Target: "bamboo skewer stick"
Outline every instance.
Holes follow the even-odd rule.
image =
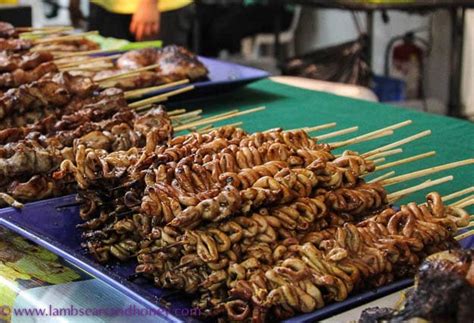
[[[199,124],[197,125],[193,124],[189,125],[183,125],[183,127],[187,126],[188,127],[184,129],[180,129],[177,131],[186,130],[191,130],[198,126],[205,124],[211,123],[223,120],[234,117],[235,116],[241,112],[237,109],[210,117],[200,120]]]
[[[251,109],[231,114],[225,115],[218,117],[217,116],[203,119],[187,125],[180,126],[175,128],[175,131],[179,131],[189,129],[198,126],[204,125],[210,123],[219,121],[243,115],[260,111],[265,109],[265,107],[259,107],[257,108]]]
[[[381,176],[375,178],[369,181],[368,183],[375,183],[385,179],[393,176],[397,172],[393,171],[391,171]]]
[[[224,113],[219,114],[209,117],[208,117],[204,120],[207,120],[209,122],[213,122],[217,119],[220,119],[222,117],[236,114],[237,113],[241,110],[237,109],[233,109],[235,110],[231,110]]]
[[[73,67],[84,65],[86,65],[99,62],[112,60],[117,58],[121,56],[118,53],[117,55],[105,56],[98,57],[85,60],[81,60],[69,63],[59,64],[57,64],[58,68],[61,69],[67,68],[71,69]]]
[[[471,186],[471,187],[458,191],[442,197],[442,201],[445,202],[462,196],[468,194],[472,192],[474,192],[474,186]]]
[[[366,159],[371,160],[376,159],[382,157],[388,157],[393,155],[398,154],[403,152],[403,149],[399,148],[397,149],[395,149],[383,152],[376,154],[373,155],[366,158]]]
[[[452,176],[447,176],[436,180],[432,180],[428,182],[426,182],[407,188],[387,195],[388,200],[392,203],[399,199],[403,196],[434,186],[453,180],[455,178]]]
[[[460,207],[457,205],[461,205],[468,201],[474,200],[474,195],[471,195],[456,202],[451,204],[450,206],[455,207]]]
[[[185,125],[189,123],[193,122],[197,120],[202,119],[202,116],[198,115],[197,116],[191,117],[187,119],[181,120],[173,120],[173,124],[178,125]]]
[[[359,139],[359,141],[355,143],[361,143],[363,142],[370,141],[378,139],[382,137],[388,136],[393,134],[395,132],[392,130],[388,130],[384,132],[382,132],[382,133],[375,136],[374,136],[367,138]],[[342,156],[342,154],[337,154],[334,156],[338,157]],[[333,148],[330,143],[331,148]]]
[[[201,132],[206,132],[206,133],[220,128],[224,126],[234,127],[238,127],[242,125],[244,123],[242,122],[236,122],[234,123],[228,124],[220,126],[213,127],[210,125],[212,127],[210,127],[206,129],[202,129],[207,127],[204,127],[198,130],[197,132],[203,133]]]
[[[184,113],[186,113],[187,110],[185,109],[177,109],[167,112],[168,116],[173,116],[178,115]]]
[[[72,28],[64,27],[58,27],[58,28],[47,30],[40,30],[28,32],[23,32],[19,35],[20,39],[31,39],[33,40],[39,38],[48,37],[48,36],[73,30]]]
[[[159,64],[154,64],[128,71],[108,76],[98,79],[94,80],[97,82],[102,83],[107,82],[113,80],[129,77],[135,76],[142,72],[151,70],[155,69],[159,67]]]
[[[180,119],[188,117],[192,117],[200,114],[204,111],[202,109],[198,109],[190,112],[185,113],[175,116],[171,116],[170,119],[173,120]]]
[[[53,29],[59,29],[59,28],[67,30],[73,30],[73,27],[69,26],[45,26],[43,27],[15,27],[14,29],[17,31],[22,33],[25,32],[43,31],[47,31]]]
[[[201,120],[201,121],[205,120],[207,121],[206,124],[209,123],[215,122],[216,120],[219,121],[221,117],[227,117],[231,115],[233,115],[239,112],[238,108],[233,110],[227,111],[227,112],[216,115],[211,117],[207,117],[207,118]],[[192,127],[188,129],[192,129],[191,130],[195,127]],[[219,120],[217,120],[218,118]]]
[[[129,107],[134,108],[143,108],[151,104],[156,103],[162,102],[168,98],[179,94],[187,92],[195,88],[192,84],[191,86],[184,87],[179,89],[162,94],[135,102],[129,104]]]
[[[384,162],[386,159],[383,157],[375,160],[373,160],[374,165],[375,164],[378,164]]]
[[[211,131],[212,128],[213,130],[213,126],[214,125],[210,124],[208,125],[207,125],[197,129],[196,130],[197,133],[203,133]]]
[[[334,122],[332,122],[330,123],[324,124],[316,126],[310,127],[297,128],[288,130],[285,130],[285,132],[290,132],[295,131],[302,130],[308,133],[331,128],[335,127],[338,124]]]
[[[339,148],[345,146],[362,142],[359,140],[366,141],[363,139],[367,139],[385,132],[388,130],[395,130],[408,125],[412,123],[412,120],[406,120],[406,121],[399,123],[374,131],[340,142],[332,143],[330,145],[335,148]]]
[[[373,136],[368,137],[360,138],[351,142],[347,145],[344,146],[346,146],[354,144],[358,144],[364,142],[375,140],[383,137],[393,135],[395,131],[391,130],[385,130],[385,131]],[[334,149],[340,148],[343,146],[338,147],[334,147],[331,143],[328,144]]]
[[[66,72],[73,71],[78,72],[83,71],[96,72],[101,71],[105,69],[113,68],[115,66],[112,64],[102,64],[100,65],[95,65],[91,66],[79,67],[78,66],[61,69],[62,72]]]
[[[469,230],[471,231],[468,231],[462,234],[455,237],[454,238],[458,241],[462,240],[471,236],[474,235],[474,230]]]
[[[470,221],[468,225],[464,227],[458,229],[457,232],[459,232],[465,229],[473,229],[474,227],[474,221]],[[468,232],[472,230],[468,230],[467,232]]]
[[[81,51],[77,52],[67,53],[61,52],[54,55],[56,59],[60,59],[73,57],[90,55],[95,54],[103,54],[117,52],[117,49],[96,49],[98,50]]]
[[[364,157],[368,157],[378,153],[393,149],[421,138],[427,136],[431,134],[431,130],[428,130],[424,131],[414,135],[384,146],[375,149],[371,151],[365,153],[360,156]]]
[[[88,31],[90,32],[86,32],[68,35],[55,37],[51,37],[42,39],[36,40],[35,41],[36,44],[40,44],[44,43],[61,41],[68,40],[82,39],[86,36],[93,35],[97,35],[99,31]]]
[[[323,140],[343,135],[357,131],[358,131],[359,127],[357,126],[353,126],[355,127],[352,127],[329,133],[318,136],[312,138],[319,140]]]
[[[214,116],[203,119],[207,121],[206,124],[209,123],[217,121],[215,120],[219,121],[222,117],[227,117],[231,115],[233,115],[239,112],[239,110],[238,109],[234,109],[220,114],[218,114]],[[192,129],[193,127],[189,128]]]
[[[135,98],[140,97],[147,94],[161,90],[162,90],[175,87],[181,85],[189,83],[189,79],[185,79],[179,81],[161,85],[144,88],[140,89],[132,90],[124,92],[124,95],[126,99]]]
[[[464,227],[458,229],[456,232],[459,236],[461,236],[465,233],[470,232],[474,232],[474,221],[470,221],[468,225]],[[460,234],[463,230],[467,230],[467,231],[461,234]],[[471,217],[473,216],[472,214]]]
[[[436,155],[436,151],[429,151],[431,152],[424,153],[406,158],[402,159],[392,162],[377,166],[375,169],[375,171],[383,170],[388,168],[397,166],[415,161],[430,157]]]
[[[322,130],[334,127],[338,124],[335,122],[331,122],[333,123],[329,123],[316,126],[310,127],[304,130],[307,132],[313,132]]]
[[[387,186],[400,183],[428,175],[442,171],[463,166],[474,164],[474,157],[473,159],[469,159],[451,163],[446,164],[421,170],[391,178],[380,182],[380,185]]]

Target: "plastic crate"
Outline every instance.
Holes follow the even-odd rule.
[[[404,81],[399,79],[383,76],[373,76],[371,82],[371,87],[379,99],[380,102],[391,102],[406,101],[406,85]]]

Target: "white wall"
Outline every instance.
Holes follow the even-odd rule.
[[[464,112],[470,116],[474,116],[474,92],[472,91],[474,86],[474,18],[474,10],[468,10],[466,14],[464,42],[463,67],[462,92],[462,101],[465,108]]]
[[[313,49],[331,45],[354,39],[358,36],[354,22],[350,12],[337,10],[320,10],[304,9],[298,42],[298,52],[303,53]],[[427,96],[431,98],[432,110],[439,112],[444,112],[438,110],[447,104],[449,79],[450,17],[447,12],[439,11],[433,15],[433,51],[431,57],[426,61],[425,88]],[[419,15],[393,11],[389,11],[390,22],[384,25],[380,13],[375,13],[374,32],[373,71],[377,74],[382,74],[384,69],[384,57],[385,49],[390,39],[394,36],[402,34],[409,30],[424,27],[429,27],[430,15]],[[365,30],[365,13],[358,13],[363,30]],[[428,38],[428,32],[418,34],[424,38]]]

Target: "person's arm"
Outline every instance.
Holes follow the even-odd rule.
[[[157,35],[159,31],[160,27],[160,13],[158,9],[158,0],[140,0],[136,11],[133,15],[132,20],[130,26],[130,32],[134,34],[137,40],[143,40]]]
[[[80,5],[80,0],[70,0],[69,5],[69,12],[71,23],[75,28],[81,27],[81,25],[85,20],[85,18],[81,10]]]

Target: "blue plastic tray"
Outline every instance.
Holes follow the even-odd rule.
[[[182,294],[177,294],[173,291],[155,288],[150,282],[143,280],[128,281],[128,277],[134,273],[135,263],[115,263],[104,266],[98,263],[84,252],[81,246],[80,230],[76,230],[76,225],[81,223],[78,207],[58,208],[60,206],[75,203],[75,195],[71,195],[27,204],[23,210],[8,208],[0,209],[0,224],[16,232],[38,244],[63,257],[75,265],[111,285],[145,306],[163,311],[163,320],[171,322],[182,321],[196,321],[188,317],[179,317],[171,315],[159,302],[160,297],[164,297],[172,304],[171,308],[189,308],[191,303],[189,298]],[[402,289],[411,285],[413,280],[405,279],[375,290],[367,291],[350,297],[345,301],[331,304],[312,313],[298,316],[291,319],[286,322],[311,322],[323,319]],[[462,245],[466,248],[474,246],[474,237],[462,240]]]

